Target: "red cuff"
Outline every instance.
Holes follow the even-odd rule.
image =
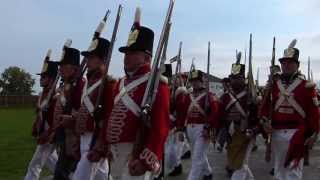
[[[160,164],[158,158],[155,153],[154,153],[147,148],[145,148],[140,155],[140,160],[142,160],[147,167],[149,171],[153,172],[154,173],[158,173],[160,169]]]

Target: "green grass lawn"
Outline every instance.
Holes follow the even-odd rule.
[[[0,107],[0,165],[0,180],[18,180],[22,179],[25,173],[28,163],[32,157],[35,147],[35,142],[31,135],[31,127],[35,116],[35,112],[32,107],[6,108]]]

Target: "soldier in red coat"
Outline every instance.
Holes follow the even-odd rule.
[[[190,82],[192,86],[192,92],[182,91],[176,94],[177,102],[177,106],[176,110],[177,114],[177,124],[178,130],[182,131],[186,130],[187,136],[190,142],[192,155],[191,156],[192,162],[191,169],[189,173],[188,180],[193,180],[197,179],[202,178],[206,180],[212,179],[212,169],[208,161],[207,154],[210,141],[209,135],[211,128],[216,128],[218,119],[218,101],[215,95],[209,92],[206,92],[203,81],[203,72],[196,70],[191,72]]]
[[[319,129],[319,113],[317,96],[314,84],[307,81],[303,75],[299,71],[299,50],[293,46],[295,46],[296,41],[294,40],[284,52],[284,57],[279,59],[281,65],[282,73],[273,80],[273,86],[271,88],[272,99],[271,104],[267,101],[262,105],[260,114],[262,118],[265,131],[271,134],[272,149],[275,162],[275,178],[281,180],[302,180],[304,145],[312,145],[316,140]],[[271,119],[267,119],[270,117],[269,110],[270,106],[272,108],[271,113]]]
[[[184,144],[185,142],[178,139],[179,138],[179,134],[175,133],[177,129],[176,128],[176,109],[179,105],[176,101],[176,94],[180,94],[181,90],[185,91],[185,89],[184,85],[187,77],[182,74],[183,73],[179,73],[175,75],[176,77],[172,80],[171,89],[172,95],[171,93],[170,114],[170,131],[166,144],[166,150],[165,154],[166,160],[166,168],[168,172],[168,176],[178,176],[182,174],[183,169],[181,159],[182,155],[183,157]]]
[[[221,122],[221,131],[220,138],[227,141],[227,170],[232,180],[241,180],[239,179],[251,180],[255,179],[248,165],[249,157],[255,141],[255,137],[259,130],[258,125],[259,123],[257,115],[257,106],[255,97],[250,97],[248,89],[245,82],[245,64],[240,64],[241,56],[241,52],[237,56],[237,62],[232,65],[232,71],[229,77],[230,82],[224,93],[220,98]]]
[[[37,104],[37,117],[33,125],[32,136],[36,138],[37,142],[36,150],[29,164],[27,172],[24,180],[37,180],[39,179],[42,168],[45,165],[53,174],[55,167],[58,158],[57,153],[53,144],[49,140],[48,136],[51,128],[52,128],[53,115],[55,102],[55,97],[54,99],[55,91],[54,82],[56,78],[58,69],[58,63],[51,61],[49,61],[51,50],[49,50],[45,61],[43,65],[42,71],[39,75],[40,75],[40,85],[43,89],[42,93],[40,93]]]
[[[163,158],[164,144],[168,134],[169,124],[169,89],[167,83],[163,80],[160,82],[154,103],[151,108],[150,119],[151,123],[151,127],[147,129],[143,128],[141,117],[141,107],[142,99],[146,90],[147,81],[150,75],[151,67],[150,68],[152,54],[154,35],[152,30],[137,23],[135,23],[130,33],[127,45],[118,49],[124,54],[124,69],[126,76],[120,79],[115,86],[115,91],[113,99],[108,100],[113,102],[113,107],[105,110],[108,115],[110,112],[110,117],[106,119],[101,136],[97,145],[87,157],[93,161],[99,160],[101,156],[108,156],[110,160],[110,172],[114,180],[143,179],[146,172],[157,173],[160,171],[160,162]],[[145,135],[141,137],[141,132]],[[137,143],[141,146],[136,147]]]
[[[54,175],[54,180],[69,180],[71,173],[75,171],[76,165],[80,158],[80,135],[76,132],[75,127],[76,118],[78,117],[77,112],[80,108],[82,91],[85,82],[82,77],[78,78],[77,75],[79,71],[80,63],[80,51],[73,48],[65,47],[62,60],[60,62],[60,72],[62,80],[62,83],[58,90],[57,101],[55,107],[54,113],[53,128],[54,142],[59,150],[59,156]]]
[[[81,158],[77,165],[77,167],[72,179],[77,180],[104,180],[108,179],[108,163],[106,159],[102,159],[98,162],[90,162],[87,157],[87,155],[95,140],[93,136],[94,130],[96,128],[98,128],[96,122],[102,121],[106,117],[100,116],[106,114],[101,111],[99,115],[95,113],[97,100],[100,88],[101,83],[105,82],[104,91],[103,89],[104,95],[98,98],[104,98],[107,100],[104,108],[110,108],[111,99],[115,82],[111,77],[107,77],[106,80],[102,79],[104,75],[104,60],[107,56],[110,43],[108,40],[102,38],[98,38],[94,40],[88,50],[80,53],[87,59],[87,66],[88,70],[87,75],[87,80],[82,93],[81,105],[77,115],[75,126],[75,130],[80,136],[80,144]],[[95,118],[99,118],[98,120]]]

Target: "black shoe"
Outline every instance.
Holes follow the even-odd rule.
[[[269,173],[271,176],[274,176],[274,168],[272,168]]]
[[[186,154],[185,152],[181,158],[182,159],[190,159],[191,157],[191,151],[190,150],[186,152]]]
[[[203,180],[212,180],[212,174],[208,175],[207,175],[203,177]]]
[[[227,166],[225,169],[227,173],[227,177],[230,178],[231,178],[234,171],[230,168]]]
[[[219,144],[218,144],[217,148],[216,148],[218,152],[221,152],[219,153],[223,152],[223,146]]]
[[[168,176],[178,176],[182,174],[182,165],[181,164],[177,166],[176,166],[173,171],[168,174]]]
[[[258,146],[256,145],[254,145],[251,151],[252,152],[256,152],[258,150]]]
[[[157,177],[156,177],[152,180],[162,180],[164,178],[161,176]]]

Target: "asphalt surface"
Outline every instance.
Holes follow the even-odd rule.
[[[258,150],[252,153],[250,158],[249,165],[250,168],[253,173],[255,180],[273,180],[274,178],[269,173],[272,168],[272,163],[266,163],[264,159],[265,151],[265,147],[260,137],[257,141]],[[213,180],[227,180],[229,179],[226,174],[225,168],[226,162],[226,156],[225,152],[220,153],[214,150],[212,145],[208,154],[209,161],[213,170]],[[303,180],[320,180],[320,143],[317,143],[315,147],[310,151],[310,165],[304,167]],[[183,174],[179,176],[173,177],[167,177],[166,180],[186,180],[188,173],[190,169],[191,160],[183,160]]]
[[[272,168],[272,163],[266,163],[264,159],[265,155],[265,146],[261,137],[257,138],[257,143],[258,147],[257,151],[251,153],[249,162],[249,166],[254,176],[255,180],[275,180],[269,173]],[[214,150],[213,146],[210,146],[208,155],[209,161],[213,170],[213,180],[228,180],[228,178],[225,170],[226,162],[226,155],[225,151],[221,152]],[[320,141],[315,146],[310,152],[310,165],[304,167],[303,180],[320,180]],[[186,160],[182,160],[183,168],[183,172],[180,176],[172,177],[165,177],[165,180],[186,180],[190,169],[191,162],[190,158]],[[52,180],[52,175],[47,177],[41,178],[43,180]],[[150,180],[146,176],[145,180]]]

